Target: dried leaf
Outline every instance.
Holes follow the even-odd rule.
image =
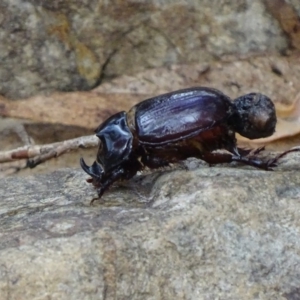
[[[94,129],[103,121],[111,115],[122,110],[127,110],[132,106],[143,99],[146,95],[119,94],[112,93],[108,94],[104,94],[87,92],[73,92],[71,93],[56,93],[49,96],[36,96],[24,100],[14,101],[10,101],[0,97],[0,116],[25,119],[37,122],[50,123],[56,123],[68,125],[79,126],[87,128]]]

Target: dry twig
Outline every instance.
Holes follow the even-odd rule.
[[[85,136],[64,141],[50,144],[42,145],[28,145],[12,150],[0,152],[0,163],[9,162],[24,159],[28,159],[27,166],[32,168],[43,162],[52,158],[57,157],[67,152],[81,148],[89,148],[98,146],[99,139],[94,135],[89,136]]]

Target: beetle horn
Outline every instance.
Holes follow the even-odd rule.
[[[101,166],[95,161],[91,166],[88,166],[85,162],[83,158],[80,158],[80,164],[83,170],[94,179],[102,180],[101,179],[102,175],[104,171],[103,170]]]

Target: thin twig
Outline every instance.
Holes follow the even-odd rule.
[[[77,138],[54,143],[50,144],[42,145],[27,145],[13,150],[5,151],[0,152],[0,163],[9,162],[24,159],[29,159],[27,166],[32,168],[41,163],[52,158],[57,157],[67,152],[81,148],[90,148],[98,146],[99,139],[94,135],[89,136],[85,136]]]
[[[33,145],[35,144],[33,138],[29,136],[29,135],[26,130],[24,126],[24,124],[18,124],[12,128],[15,133],[17,133],[17,134],[21,140],[25,145]]]

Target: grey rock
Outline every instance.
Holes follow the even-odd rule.
[[[283,160],[280,167],[275,172],[267,172],[232,164],[211,168],[197,160],[189,160],[183,165],[164,170],[144,173],[121,185],[116,185],[91,207],[88,202],[95,196],[95,191],[85,181],[85,175],[79,169],[64,169],[48,174],[26,177],[10,177],[0,181],[0,299],[217,299],[298,299],[300,282],[300,182],[299,163],[300,155],[296,153]]]
[[[159,1],[116,1],[112,3],[105,1],[72,1],[2,0],[0,4],[0,94],[13,99],[56,90],[65,91],[90,89],[105,80],[123,74],[132,74],[150,68],[185,63],[207,63],[227,54],[241,54],[270,51],[282,52],[288,48],[288,42],[277,21],[268,13],[263,0],[243,1],[211,0],[197,1],[193,0]]]

